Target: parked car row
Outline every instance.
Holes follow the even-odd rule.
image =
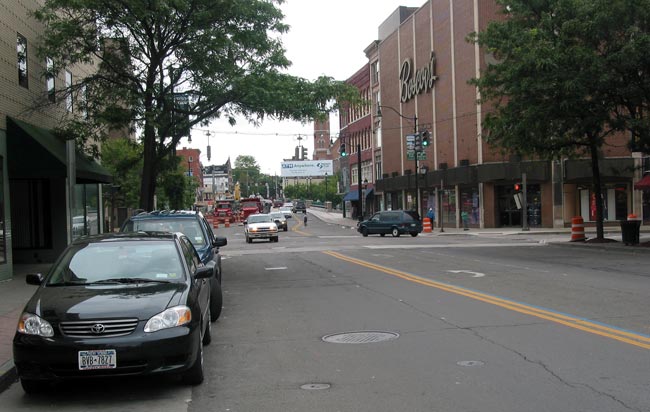
[[[13,342],[14,361],[23,389],[29,393],[42,391],[52,382],[74,378],[107,377],[158,374],[180,374],[186,383],[196,385],[203,381],[203,346],[211,343],[211,324],[220,316],[222,304],[220,247],[227,245],[227,238],[215,237],[210,226],[201,214],[196,212],[150,212],[131,217],[123,226],[121,232],[80,238],[69,244],[47,274],[28,274],[26,282],[39,286],[21,314]]]

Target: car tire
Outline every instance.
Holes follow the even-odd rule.
[[[385,233],[381,233],[380,235],[381,237],[385,237]]]
[[[214,282],[211,282],[210,289],[210,318],[213,322],[217,320],[221,314],[221,308],[223,305],[223,293],[221,290],[221,285],[214,278]]]
[[[212,339],[211,333],[212,323],[211,315],[210,311],[207,312],[208,316],[207,323],[205,327],[205,330],[202,341],[202,344],[206,346],[210,344]]]
[[[194,362],[190,368],[184,373],[183,379],[185,383],[193,386],[198,385],[202,383],[204,379],[203,364],[203,344],[200,338],[198,341],[198,351],[197,356]]]
[[[399,237],[400,235],[399,229],[395,227],[391,229],[391,235],[394,237]]]
[[[367,237],[368,235],[368,229],[366,227],[362,227],[361,229],[361,233],[363,237]]]
[[[246,243],[252,243],[252,239],[247,236],[246,237]]]
[[[30,394],[36,394],[44,392],[47,387],[49,386],[49,382],[40,380],[36,380],[26,379],[21,378],[20,381],[22,387],[25,393]]]
[[[417,237],[418,236],[418,232],[412,232],[409,234],[413,237]]]
[[[283,227],[285,228],[283,229],[285,232],[289,230],[288,229],[287,227]]]

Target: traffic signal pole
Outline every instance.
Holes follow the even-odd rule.
[[[527,202],[527,178],[526,173],[522,173],[522,189],[523,193],[522,200],[522,207],[523,211],[522,216],[523,216],[522,229],[524,231],[529,231],[528,217]]]

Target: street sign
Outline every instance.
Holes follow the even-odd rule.
[[[411,134],[406,136],[406,149],[410,151],[415,149],[415,146],[416,136]]]
[[[415,153],[417,153],[413,150],[407,150],[407,160],[415,160]],[[418,151],[417,154],[417,159],[420,160],[425,160],[427,159],[426,152],[422,151]]]

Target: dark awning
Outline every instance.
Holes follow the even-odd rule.
[[[66,177],[67,173],[66,164],[66,153],[65,142],[53,134],[50,130],[35,126],[7,116],[7,140],[8,166],[10,173],[10,177],[31,178],[54,177]],[[82,153],[76,152],[76,167],[77,183],[109,183],[113,180],[110,173],[95,161],[90,159]]]
[[[366,190],[366,195],[365,193],[366,198],[371,196],[373,194],[374,188],[370,188]]]
[[[650,190],[650,174],[646,174],[643,178],[633,185],[636,190]]]
[[[359,200],[358,191],[356,190],[348,192],[345,196],[344,195],[343,201],[357,201]]]

